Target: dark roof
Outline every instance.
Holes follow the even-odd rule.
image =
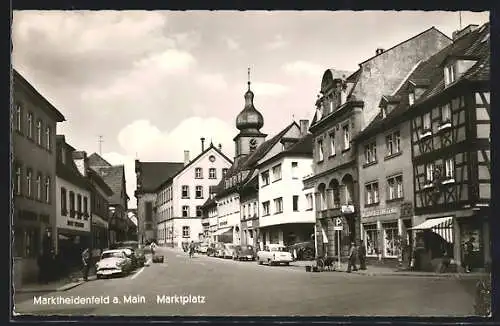
[[[113,195],[113,191],[112,190],[100,176],[97,172],[91,169],[88,169],[87,171],[88,177],[96,183],[105,193],[108,197]]]
[[[122,188],[124,188],[125,174],[125,170],[124,165],[119,165],[115,166],[106,167],[98,168],[93,168],[96,172],[100,174],[101,178],[103,179],[113,192],[113,195],[109,199],[109,204],[116,205],[121,204],[121,196],[122,192],[127,190]]]
[[[288,149],[280,152],[274,156],[263,162],[260,164],[267,164],[280,158],[288,156],[310,156],[312,159],[313,151],[313,134],[308,134],[297,140],[299,141]]]
[[[236,162],[229,168],[225,176],[219,183],[217,186],[217,195],[221,195],[229,192],[236,188],[236,186],[232,187],[229,189],[225,189],[224,185],[226,180],[237,174],[242,171],[250,170],[254,169],[258,161],[263,157],[271,150],[273,146],[277,144],[281,139],[290,129],[294,125],[300,128],[298,124],[295,121],[286,127],[276,135],[270,139],[261,144],[254,152]],[[244,183],[248,180],[243,180]]]
[[[56,160],[56,175],[61,178],[75,185],[84,189],[91,190],[90,185],[88,181],[79,171],[73,160],[70,155],[66,155],[71,159],[67,159],[65,164],[62,161],[62,157],[58,154]],[[56,135],[56,144],[57,152],[59,153],[60,149],[64,147],[67,153],[74,151],[75,149],[65,141],[65,135]]]
[[[92,153],[88,158],[88,162],[89,166],[93,168],[98,167],[109,167],[113,166],[98,154],[96,153]]]
[[[409,82],[417,85],[423,81],[428,81],[428,87],[420,97],[416,101],[414,106],[416,106],[424,101],[441,93],[444,89],[444,77],[442,64],[451,54],[462,57],[467,56],[482,58],[477,63],[461,76],[459,80],[483,81],[489,80],[490,72],[490,63],[489,42],[481,42],[482,40],[489,31],[489,24],[485,24],[484,28],[480,28],[456,40],[448,46],[417,66],[408,78],[396,92],[395,96],[400,97],[402,101],[383,119],[381,111],[373,120],[355,139],[360,140],[373,136],[379,130],[390,126],[394,124],[394,119],[402,117],[405,112],[409,110],[408,89],[405,85]],[[471,47],[476,51],[470,51]]]
[[[155,192],[158,187],[166,180],[184,168],[184,163],[170,162],[139,162],[140,166],[140,170],[141,176],[140,178],[141,184],[137,186],[137,190],[145,192]]]
[[[179,170],[170,176],[166,179],[165,179],[154,189],[157,190],[165,185],[175,178],[181,172],[189,167],[193,164],[200,158],[212,149],[213,149],[230,163],[232,164],[234,162],[229,158],[220,150],[211,143],[209,147],[203,151],[186,165],[183,164],[183,167]]]
[[[54,117],[57,122],[61,122],[65,121],[64,115],[57,109],[43,96],[15,69],[13,69],[13,81],[14,85],[18,84],[23,86],[33,95],[34,95],[37,100],[44,104],[43,108]]]
[[[208,198],[204,203],[202,206],[202,209],[214,206],[216,206],[216,202],[215,198]]]

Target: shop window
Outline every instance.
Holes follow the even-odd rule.
[[[382,224],[384,235],[384,256],[387,257],[397,257],[398,253],[397,252],[397,244],[398,230],[398,226],[397,222],[395,223],[390,223]]]
[[[375,256],[379,253],[378,247],[379,243],[377,226],[376,224],[373,224],[369,225],[364,225],[365,241],[367,256]]]

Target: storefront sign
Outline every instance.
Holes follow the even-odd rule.
[[[366,218],[376,216],[386,215],[395,214],[397,213],[397,208],[393,207],[389,207],[387,208],[378,209],[370,210],[364,210],[362,214],[362,218]]]
[[[344,214],[350,214],[354,213],[355,210],[353,205],[342,205],[341,208],[341,212]]]
[[[220,226],[224,226],[228,224],[228,222],[226,221],[222,221],[224,222],[220,222],[219,225]]]
[[[79,222],[75,221],[67,221],[67,225],[70,226],[82,228],[84,227],[84,223]]]

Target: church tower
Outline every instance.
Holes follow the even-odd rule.
[[[242,158],[250,154],[264,142],[267,135],[260,132],[260,130],[264,124],[264,120],[262,114],[255,108],[253,103],[254,95],[250,87],[251,84],[250,79],[250,68],[248,68],[248,89],[244,96],[245,100],[245,107],[238,115],[236,119],[236,127],[240,132],[233,140],[235,143],[235,162],[238,162]]]

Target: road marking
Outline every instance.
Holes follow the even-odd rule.
[[[143,267],[130,278],[133,279],[139,275],[145,268],[146,267]]]

